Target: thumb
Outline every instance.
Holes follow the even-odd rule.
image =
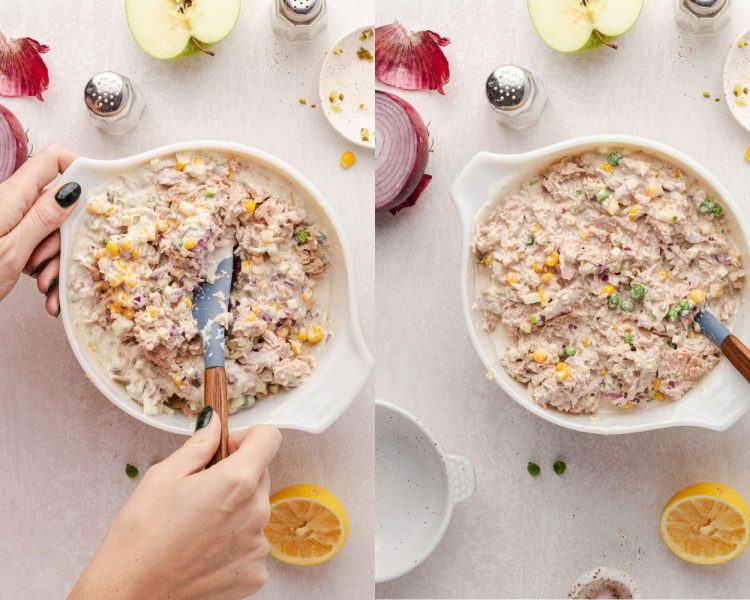
[[[214,416],[212,407],[206,406],[200,413],[196,422],[196,432],[176,451],[165,461],[181,476],[187,476],[201,471],[208,463],[218,448],[220,441],[220,419]]]
[[[79,198],[81,194],[81,186],[75,182],[69,182],[54,190],[47,190],[38,198],[16,226],[7,234],[11,237],[13,247],[17,248],[18,254],[23,257],[24,265],[38,244],[54,231],[58,229],[73,209],[71,207]]]

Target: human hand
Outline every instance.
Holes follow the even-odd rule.
[[[221,420],[209,416],[210,422],[168,458],[150,468],[113,523],[101,546],[69,596],[69,600],[166,598],[223,600],[244,598],[260,589],[267,580],[265,561],[269,546],[262,531],[270,516],[270,481],[267,467],[277,451],[281,440],[279,430],[263,425],[229,436],[230,457],[204,470],[219,445]]]
[[[37,278],[37,289],[46,296],[45,306],[48,313],[54,316],[59,315],[59,295],[58,290],[60,238],[59,227],[72,210],[72,206],[80,196],[81,188],[77,183],[71,182],[49,190],[44,188],[69,166],[76,157],[74,153],[60,146],[52,144],[28,160],[9,178],[0,184],[0,301],[10,292],[22,272]]]

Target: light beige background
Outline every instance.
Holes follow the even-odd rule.
[[[335,206],[354,252],[356,283],[365,333],[371,340],[373,279],[372,155],[356,148],[358,163],[346,172],[339,167],[338,158],[349,145],[330,128],[320,110],[298,105],[298,97],[316,98],[318,71],[326,50],[346,31],[373,21],[373,2],[366,0],[332,2],[328,29],[310,45],[291,46],[276,38],[270,27],[270,0],[246,0],[235,32],[217,47],[215,58],[200,56],[177,63],[160,63],[139,50],[128,33],[122,2],[82,0],[60,4],[51,0],[1,3],[0,30],[10,37],[31,36],[51,46],[46,58],[51,82],[43,104],[34,99],[0,99],[19,116],[36,150],[55,140],[84,155],[99,158],[121,157],[175,141],[203,138],[223,139],[253,145],[288,161],[314,182]],[[4,512],[0,524],[0,598],[62,599],[97,547],[108,525],[137,483],[123,473],[127,461],[144,470],[176,449],[183,439],[142,425],[114,407],[87,381],[68,346],[61,323],[43,313],[42,300],[31,281],[26,278],[0,305],[0,506]],[[319,437],[286,431],[284,445],[272,468],[272,489],[299,482],[316,482],[335,491],[349,511],[351,534],[345,550],[330,563],[313,569],[286,567],[269,558],[270,582],[257,598],[366,598],[372,596],[372,390],[366,390],[336,424]],[[83,107],[83,88],[90,74],[110,68],[128,75],[141,86],[149,106],[138,129],[122,137],[111,137],[94,129]]]
[[[380,317],[376,345],[377,397],[399,404],[420,416],[447,451],[469,456],[477,468],[477,496],[457,508],[444,540],[432,557],[410,574],[377,588],[381,598],[428,598],[565,597],[576,576],[602,563],[628,571],[640,582],[644,597],[747,597],[750,593],[750,551],[730,564],[717,567],[690,566],[671,555],[659,538],[657,524],[661,507],[675,491],[693,482],[715,479],[731,484],[750,499],[750,415],[723,434],[688,428],[609,438],[576,433],[556,427],[528,413],[488,380],[471,344],[463,318],[459,287],[460,225],[447,191],[462,167],[477,151],[520,152],[583,134],[616,133],[641,135],[672,145],[696,158],[721,179],[749,214],[750,165],[742,158],[750,136],[735,123],[724,104],[702,98],[702,92],[720,93],[722,65],[731,41],[750,25],[750,2],[733,2],[733,20],[721,34],[704,41],[691,41],[675,24],[671,0],[648,0],[637,26],[619,41],[619,51],[604,49],[582,56],[563,56],[547,48],[532,30],[524,0],[470,2],[377,0],[377,23],[382,24],[398,18],[411,29],[431,29],[453,41],[445,50],[452,70],[445,96],[427,92],[401,94],[420,111],[435,141],[427,171],[435,177],[415,208],[377,220],[377,304]],[[485,79],[494,68],[512,61],[527,67],[544,80],[551,98],[541,122],[526,131],[514,132],[494,123],[483,95]],[[543,475],[533,480],[525,471],[529,459],[542,465]],[[560,479],[550,469],[558,457],[567,461],[568,472]]]

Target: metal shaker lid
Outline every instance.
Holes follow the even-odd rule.
[[[321,12],[323,3],[322,0],[279,0],[282,10],[289,20],[294,22],[303,23],[313,20]]]
[[[699,16],[712,16],[718,12],[727,4],[728,0],[684,0],[685,5],[690,11]]]
[[[487,79],[486,86],[486,95],[493,108],[505,111],[511,111],[519,108],[527,102],[532,92],[532,78],[530,73],[523,68],[513,65],[504,65],[494,70]]]
[[[111,117],[117,115],[127,106],[130,93],[126,78],[114,72],[106,71],[94,75],[87,83],[85,89],[85,99],[87,107],[93,114],[103,117]]]

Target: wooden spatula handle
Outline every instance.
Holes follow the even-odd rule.
[[[214,416],[220,418],[221,426],[221,440],[218,448],[208,465],[209,467],[228,456],[228,421],[227,388],[226,375],[224,367],[213,367],[205,370],[204,391],[204,401],[205,405],[212,406],[214,410]]]
[[[750,381],[750,351],[736,336],[729,334],[721,345],[721,350],[728,359],[747,380]]]

